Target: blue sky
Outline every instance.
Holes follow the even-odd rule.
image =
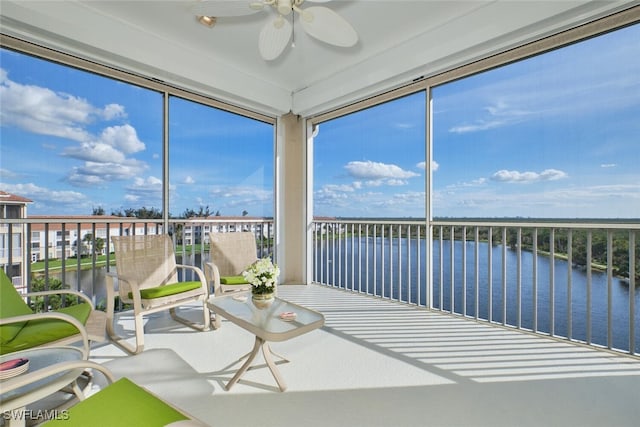
[[[455,217],[640,218],[640,41],[640,24],[601,37],[438,87],[433,89],[433,164],[434,216]],[[316,213],[330,216],[337,205],[342,216],[424,217],[424,136],[420,133],[424,115],[424,94],[418,94],[322,124],[317,137],[315,154],[321,163],[316,173]]]
[[[33,215],[87,215],[100,206],[108,214],[130,208],[162,208],[162,98],[159,93],[60,66],[1,49],[0,54],[0,109],[2,124],[0,139],[0,189],[33,200],[28,212]],[[241,215],[245,211],[252,216],[272,216],[273,136],[274,126],[177,98],[170,98],[170,213],[177,217],[187,209],[208,208],[223,215]]]
[[[640,209],[640,25],[623,30],[433,89],[433,183],[435,216],[468,217],[562,217],[639,218]],[[74,70],[2,49],[0,55],[0,189],[32,199],[30,214],[87,215],[100,206],[108,213],[128,208],[161,208],[162,124],[161,94]],[[320,216],[367,217],[423,217],[425,213],[425,93],[420,93],[321,124],[314,142],[314,214]],[[225,215],[271,216],[273,212],[273,126],[173,97],[170,104],[170,213],[175,216],[203,206]]]

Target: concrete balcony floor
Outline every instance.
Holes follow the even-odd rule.
[[[286,342],[271,344],[273,351],[287,357],[291,362],[277,365],[289,388],[284,392],[278,391],[275,381],[259,356],[255,362],[259,368],[251,370],[228,392],[223,387],[241,365],[236,360],[252,349],[254,337],[225,319],[220,329],[207,332],[197,332],[173,321],[167,312],[153,315],[146,320],[145,351],[130,357],[112,344],[97,345],[92,352],[92,359],[109,366],[117,377],[126,376],[194,416],[214,426],[276,426],[280,427],[349,426],[637,426],[640,421],[640,360],[429,311],[393,302],[314,285],[279,287],[279,296],[322,312],[327,320],[324,327]],[[186,306],[180,313],[195,320],[201,316],[201,309]],[[117,324],[131,332],[131,317],[125,311]]]

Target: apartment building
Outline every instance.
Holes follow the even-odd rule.
[[[3,221],[0,225],[0,267],[7,272],[10,277],[17,275],[21,277],[23,266],[21,261],[23,258],[23,249],[25,246],[25,226],[20,224],[10,224]],[[0,219],[21,219],[27,217],[27,206],[34,201],[29,199],[2,191],[0,191]],[[6,270],[11,267],[11,271]]]

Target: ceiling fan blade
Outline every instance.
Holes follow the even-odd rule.
[[[280,16],[274,21],[269,21],[262,29],[259,36],[259,51],[264,60],[272,60],[278,57],[284,50],[288,44],[293,32],[291,23]]]
[[[358,40],[358,35],[354,28],[343,18],[331,9],[321,6],[315,6],[303,9],[300,21],[305,31],[311,36],[319,40],[332,45],[343,47],[350,47],[356,44]]]
[[[248,15],[258,12],[260,8],[255,7],[247,0],[198,0],[192,8],[192,12],[196,15],[204,16],[223,17],[241,16]],[[261,2],[254,2],[257,4],[261,4]]]

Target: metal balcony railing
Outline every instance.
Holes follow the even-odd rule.
[[[449,221],[407,221],[333,220],[314,222],[312,248],[312,280],[317,283],[422,307],[494,324],[639,356],[640,352],[640,275],[640,222],[494,221],[481,220]],[[36,279],[46,290],[53,279],[91,296],[99,307],[104,305],[106,274],[115,262],[109,242],[112,235],[163,233],[162,220],[94,217],[90,219],[2,219],[6,258],[0,259],[0,266],[9,274],[16,287],[25,286],[29,290]],[[168,221],[168,231],[173,237],[180,263],[199,266],[208,259],[208,232],[252,231],[256,233],[260,256],[273,255],[274,229],[272,220],[193,219]]]
[[[110,236],[140,234],[154,234],[165,233],[163,220],[126,218],[101,218],[97,216],[89,219],[23,219],[1,220],[8,237],[2,241],[10,243],[3,253],[12,254],[0,260],[0,266],[10,277],[17,288],[22,291],[32,291],[36,285],[40,290],[48,290],[57,283],[90,296],[98,308],[106,307],[106,274],[116,266]],[[167,231],[173,238],[178,263],[201,267],[209,258],[208,232],[220,232],[251,231],[255,233],[260,257],[273,254],[274,229],[272,220],[250,219],[185,219],[168,221]],[[19,248],[14,247],[13,242],[20,242]],[[30,247],[29,251],[17,250]]]
[[[636,288],[640,283],[640,222],[498,221],[433,221],[430,226],[424,221],[336,221],[314,221],[313,234],[313,281],[325,285],[415,305],[495,324],[635,355],[640,355],[640,291]]]

